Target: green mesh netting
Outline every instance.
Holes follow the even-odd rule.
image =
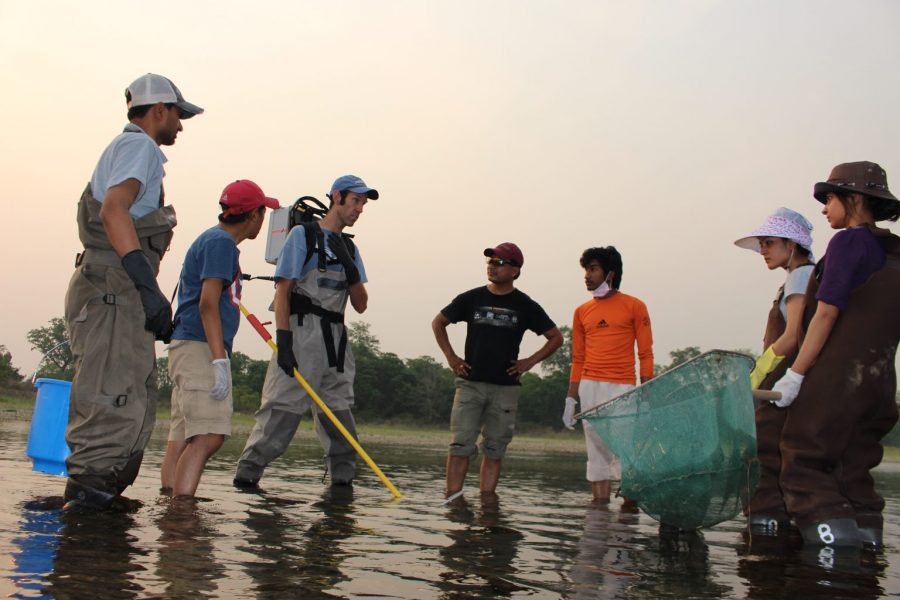
[[[759,481],[759,465],[756,459],[756,429],[749,377],[754,361],[744,354],[714,350],[703,354],[667,372],[602,406],[581,414],[620,459],[622,470],[621,494],[636,501],[643,511],[664,524],[686,529],[711,526],[735,517],[746,504]]]

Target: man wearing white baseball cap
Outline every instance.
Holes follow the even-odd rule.
[[[67,460],[69,478],[64,493],[68,508],[106,509],[136,478],[155,420],[157,392],[154,341],[168,341],[172,331],[172,308],[156,282],[160,261],[168,248],[176,221],[173,207],[165,204],[163,185],[165,157],[159,146],[173,145],[182,127],[181,121],[203,112],[202,108],[186,101],[177,87],[166,77],[149,73],[133,81],[125,91],[128,124],[103,152],[78,205],[78,234],[85,250],[76,256],[76,268],[66,293],[65,320],[76,369],[71,390],[69,420],[66,437],[72,453]]]

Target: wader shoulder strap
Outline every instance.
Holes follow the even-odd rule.
[[[321,273],[327,271],[327,259],[324,232],[316,221],[311,222],[303,222],[300,224],[304,230],[306,246],[306,256],[304,264],[308,263],[312,259],[314,252],[318,257],[317,268]]]
[[[304,228],[306,247],[306,257],[304,264],[308,263],[315,253],[318,259],[317,268],[320,272],[326,272],[328,264],[339,264],[339,261],[333,259],[329,260],[326,253],[325,235],[317,220],[309,222],[302,222],[300,225]],[[342,237],[352,258],[356,258],[356,250],[354,242],[352,240],[353,235],[340,232]]]
[[[336,368],[337,372],[344,372],[344,365],[347,343],[347,335],[344,323],[344,315],[334,311],[330,311],[314,304],[308,296],[295,292],[291,294],[290,303],[291,314],[298,315],[298,323],[302,323],[304,315],[311,314],[320,317],[320,323],[325,344],[328,366]],[[341,336],[336,350],[331,324],[341,324]]]

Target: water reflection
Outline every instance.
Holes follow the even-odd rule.
[[[743,536],[744,544],[738,548],[738,574],[746,580],[748,587],[747,597],[753,599],[766,599],[779,597],[811,599],[856,598],[880,598],[885,592],[878,582],[886,567],[885,556],[849,548],[803,547],[799,531],[793,529],[786,534],[778,536]]]
[[[570,575],[572,586],[572,598],[577,599],[597,598],[600,592],[605,597],[620,597],[632,582],[635,575],[635,550],[630,546],[633,544],[638,516],[634,514],[623,513],[610,509],[609,505],[591,504],[587,509],[584,520],[584,530],[578,545],[578,549]]]
[[[204,595],[216,589],[216,582],[224,570],[215,559],[213,541],[215,534],[213,528],[206,523],[207,515],[202,512],[199,501],[195,498],[182,497],[174,499],[162,498],[160,502],[163,508],[161,515],[155,520],[160,532],[156,574],[165,584],[166,597],[177,598],[189,598]]]
[[[495,493],[482,493],[474,510],[465,497],[460,497],[450,503],[446,514],[447,520],[462,526],[446,532],[452,543],[439,551],[441,562],[447,569],[440,571],[440,581],[435,585],[442,590],[441,598],[457,598],[461,597],[504,598],[509,597],[515,592],[527,589],[514,581],[517,545],[523,538],[523,534],[508,525],[508,520],[501,511],[499,496]]]
[[[130,493],[145,503],[102,514],[63,514],[58,504],[28,501],[61,490],[60,479],[32,473],[23,458],[26,432],[18,433],[0,420],[0,477],[12,484],[0,498],[0,556],[0,596],[103,599],[138,598],[359,598],[372,596],[409,599],[506,598],[625,598],[632,600],[667,598],[877,598],[900,592],[900,466],[876,470],[879,491],[886,497],[884,555],[807,551],[793,538],[742,538],[743,524],[739,519],[699,533],[659,532],[659,525],[644,514],[625,514],[618,508],[586,506],[582,483],[583,462],[550,455],[534,460],[510,458],[501,498],[472,496],[465,502],[441,507],[443,482],[442,455],[367,446],[404,494],[404,500],[393,501],[374,476],[361,476],[352,495],[325,488],[319,482],[320,450],[314,439],[267,477],[269,493],[251,494],[236,491],[231,484],[235,455],[222,455],[204,474],[204,500],[181,505],[158,497],[158,471],[165,435],[149,447],[143,473]]]
[[[253,559],[245,563],[246,570],[254,582],[254,588],[259,598],[310,598],[331,597],[327,592],[349,578],[340,567],[346,554],[340,542],[354,534],[357,525],[353,513],[353,488],[349,486],[332,486],[323,493],[320,501],[313,503],[310,512],[298,506],[298,501],[281,499],[264,494],[247,494],[257,499],[249,508],[244,523],[248,530],[247,544],[244,549]],[[320,515],[310,523],[309,514]]]
[[[718,598],[728,595],[730,588],[715,581],[710,559],[710,549],[701,530],[687,531],[660,526],[658,532],[658,563],[644,566],[657,573],[657,589],[659,596],[666,595],[673,597],[699,597]]]
[[[46,502],[27,502],[21,507],[20,534],[11,541],[16,548],[13,558],[15,574],[10,577],[22,597],[39,597],[45,585],[42,578],[52,571],[61,532],[63,526],[59,518],[59,509],[63,503],[60,496],[55,506],[48,506]]]
[[[101,513],[66,511],[60,511],[58,517],[62,525],[52,571],[48,574],[46,592],[53,597],[66,598],[91,598],[97,596],[99,589],[114,594],[116,598],[136,598],[143,595],[143,588],[138,580],[145,569],[142,558],[147,555],[147,550],[139,547],[134,531],[139,527],[133,514],[121,511],[109,511]]]

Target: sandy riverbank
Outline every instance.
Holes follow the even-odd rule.
[[[445,449],[449,440],[449,431],[445,428],[419,427],[408,425],[357,423],[361,444],[380,444],[414,448]],[[549,431],[538,434],[530,433],[519,433],[514,439],[509,448],[510,455],[569,454],[584,454],[583,436],[580,431],[573,432],[567,431],[555,432]],[[33,401],[26,399],[0,397],[0,419],[27,423],[31,420]],[[247,437],[254,422],[252,415],[237,414],[232,418],[233,437]],[[169,413],[165,409],[157,412],[157,422],[154,435],[165,435],[168,429]],[[312,422],[305,418],[297,431],[296,438],[314,440],[315,434],[312,429]]]
[[[382,444],[402,447],[440,449],[446,448],[450,436],[446,428],[422,427],[406,425],[359,423],[358,427],[361,443],[366,444]],[[572,454],[584,455],[584,441],[580,431],[547,431],[539,434],[523,433],[516,435],[508,450],[510,455]],[[0,397],[0,419],[20,421],[27,424],[31,419],[33,400],[18,398]],[[252,415],[236,414],[233,420],[233,437],[246,437],[253,425]],[[159,410],[154,435],[164,435],[168,429],[169,415],[167,411]],[[315,434],[312,430],[311,420],[305,419],[296,434],[299,439],[315,440]],[[884,462],[900,463],[900,447],[885,447]]]

